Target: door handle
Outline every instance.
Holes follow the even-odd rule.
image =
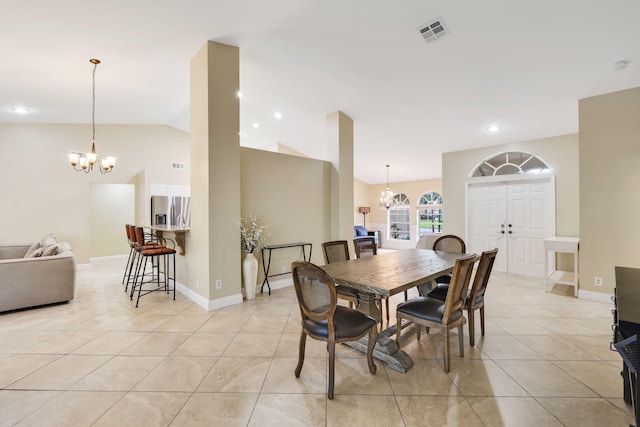
[[[512,234],[512,231],[510,230],[507,232],[510,234]]]
[[[500,231],[501,234],[505,234],[505,231],[503,230]]]

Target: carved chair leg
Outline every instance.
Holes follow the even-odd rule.
[[[464,346],[463,325],[465,324],[461,323],[458,327],[459,343],[459,345],[460,357],[464,357]]]
[[[332,400],[334,395],[334,389],[335,367],[335,342],[330,340],[328,344],[329,358],[329,368],[328,395],[328,399]]]
[[[301,370],[303,366],[305,353],[306,338],[307,336],[304,330],[301,334],[299,346],[299,357],[297,366],[295,372],[295,376],[298,377],[300,376]]]
[[[475,342],[475,325],[474,310],[472,309],[468,309],[467,312],[468,312],[469,328],[469,338],[470,346],[474,348]]]
[[[373,351],[375,347],[377,341],[378,335],[377,325],[372,327],[369,333],[368,339],[367,358],[369,370],[372,375],[375,375],[377,368],[374,362],[373,355]]]
[[[482,306],[479,311],[480,311],[481,332],[481,335],[484,336],[485,334],[485,321],[484,310],[484,306]]]
[[[445,328],[444,339],[445,343],[444,344],[444,369],[445,373],[449,373],[450,369],[450,355],[449,330]]]

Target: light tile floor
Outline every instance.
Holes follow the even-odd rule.
[[[161,293],[144,296],[137,310],[125,295],[120,284],[123,262],[98,263],[78,272],[76,298],[70,303],[0,315],[0,426],[55,426],[59,425],[96,426],[376,426],[626,426],[635,422],[622,398],[621,358],[609,349],[612,305],[575,299],[571,296],[572,288],[557,286],[547,294],[542,280],[494,273],[487,294],[487,335],[480,338],[477,324],[476,348],[470,348],[466,337],[465,358],[459,359],[453,338],[451,373],[443,373],[443,336],[435,331],[417,341],[413,329],[406,330],[401,347],[414,358],[415,367],[404,375],[379,364],[376,376],[370,375],[363,355],[343,345],[337,349],[335,400],[326,399],[327,373],[326,346],[322,343],[308,339],[306,360],[299,380],[294,377],[299,337],[299,314],[293,288],[281,289],[236,306],[209,313],[179,294],[176,301]]]

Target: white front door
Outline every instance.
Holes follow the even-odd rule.
[[[467,197],[467,229],[468,243],[467,252],[477,253],[498,247],[499,251],[494,266],[494,270],[516,274],[544,277],[544,239],[555,235],[555,190],[552,177],[538,180],[524,180],[520,179],[488,183],[468,184]]]

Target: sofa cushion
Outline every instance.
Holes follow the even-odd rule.
[[[46,248],[49,246],[54,245],[57,243],[56,238],[53,234],[50,233],[39,240],[42,244],[42,248]]]
[[[364,227],[360,226],[354,226],[355,234],[356,237],[367,236],[368,234],[367,230]]]
[[[33,243],[27,251],[27,252],[24,256],[24,258],[29,258],[34,257],[33,253],[39,249],[43,248],[42,247],[42,243],[40,241],[36,241],[38,242]],[[40,255],[35,255],[38,256]]]
[[[58,246],[57,244],[53,244],[43,248],[42,256],[52,256],[57,255],[58,251]]]

